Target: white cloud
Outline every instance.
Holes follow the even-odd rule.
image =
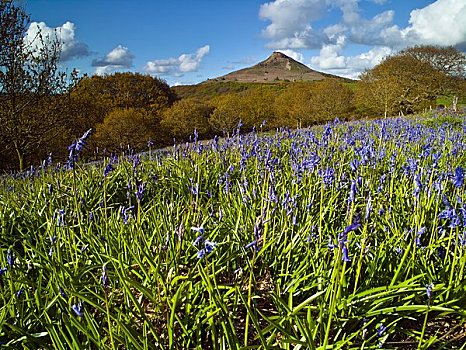
[[[459,45],[466,42],[466,2],[463,0],[439,0],[421,9],[413,10],[410,14],[409,26],[401,31],[402,37],[412,41],[417,41],[418,43],[440,45]]]
[[[75,36],[75,27],[74,23],[68,21],[61,26],[54,28],[49,27],[43,22],[32,22],[27,30],[25,38],[25,42],[30,45],[36,50],[40,50],[44,44],[49,45],[52,41],[57,40],[61,43],[61,50],[60,61],[66,61],[75,58],[88,56],[90,53],[87,45],[77,40]],[[39,35],[42,36],[43,42],[40,39]]]
[[[132,67],[133,63],[134,55],[130,52],[128,48],[121,45],[119,45],[111,50],[105,57],[96,59],[93,60],[91,65],[96,68],[96,74],[101,75],[108,74],[120,69],[128,69]]]
[[[284,49],[286,50],[279,50],[277,51],[281,52],[286,55],[297,61],[302,62],[304,61],[304,57],[303,54],[289,49]]]
[[[210,45],[205,45],[197,50],[195,54],[183,54],[176,58],[163,59],[148,61],[145,66],[144,69],[145,72],[151,74],[164,74],[177,76],[181,76],[185,73],[190,72],[194,72],[198,70],[203,58],[209,53],[210,49]]]
[[[364,18],[359,7],[360,0],[276,0],[261,5],[259,12],[259,17],[270,22],[261,33],[268,41],[267,46],[274,49],[288,49],[321,48],[325,45],[334,44],[334,39],[341,35],[345,35],[348,43],[387,46],[393,48],[402,48],[418,44],[425,44],[466,46],[466,0],[438,0],[423,8],[411,11],[409,23],[406,27],[400,27],[393,22],[396,14],[393,10],[384,11],[370,18]],[[342,14],[340,20],[321,29],[314,28],[314,23],[324,18],[328,9],[339,8]],[[386,0],[370,0],[375,3],[383,4]]]
[[[293,49],[313,47],[318,47],[321,40],[320,35],[312,29],[311,22],[319,19],[323,14],[326,8],[326,0],[277,0],[260,5],[259,18],[272,22],[262,31],[263,36],[271,41],[267,46],[278,49]]]
[[[376,47],[366,52],[353,56],[346,56],[340,55],[343,49],[342,45],[335,44],[333,45],[326,45],[321,50],[319,56],[311,57],[311,66],[318,70],[337,75],[353,79],[357,79],[360,74],[365,70],[371,68],[381,62],[382,60],[393,52],[391,48],[383,46],[381,47]]]

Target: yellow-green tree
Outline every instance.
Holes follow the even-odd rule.
[[[421,110],[430,106],[435,106],[435,100],[442,89],[442,83],[445,77],[445,74],[437,70],[430,64],[417,59],[408,55],[395,55],[384,59],[380,64],[365,72],[360,77],[361,81],[358,85],[357,94],[358,105],[365,109],[369,113],[386,116],[401,113],[412,113]]]
[[[232,133],[236,128],[240,122],[243,111],[241,110],[242,104],[241,97],[237,94],[224,94],[226,95],[221,95],[214,98],[210,101],[214,108],[214,110],[211,115],[209,119],[209,123],[213,131],[217,133],[224,133],[228,135]]]
[[[311,92],[312,116],[311,121],[316,122],[322,122],[332,120],[336,118],[343,118],[349,115],[354,109],[354,92],[347,86],[335,79],[325,79],[312,85]]]
[[[98,147],[113,151],[117,150],[123,147],[129,146],[134,149],[142,149],[146,145],[148,141],[154,139],[154,133],[151,127],[152,123],[150,114],[143,109],[129,108],[116,108],[106,115],[102,123],[97,126],[95,137]]]
[[[207,136],[210,132],[209,117],[212,111],[212,107],[198,99],[186,98],[176,102],[169,108],[165,109],[162,115],[160,126],[162,129],[168,131],[172,137],[179,139],[185,139],[190,135],[192,135],[195,129],[196,129],[200,137]]]
[[[313,83],[295,83],[290,86],[276,98],[274,106],[275,112],[277,116],[274,127],[284,126],[295,127],[307,126],[314,123],[313,116],[315,111],[312,96],[312,91],[311,87]]]

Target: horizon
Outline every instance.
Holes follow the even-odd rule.
[[[81,74],[100,75],[126,71],[152,75],[165,80],[170,86],[196,84],[260,63],[277,50],[316,71],[354,79],[362,72],[375,66],[385,57],[409,46],[422,45],[450,45],[466,51],[466,22],[462,21],[466,16],[466,0],[418,0],[407,3],[403,1],[375,0],[330,1],[326,0],[278,0],[270,1],[248,0],[211,2],[206,0],[191,2],[176,0],[170,2],[156,1],[140,1],[132,4],[121,0],[84,1],[31,0],[24,3],[31,20],[28,37],[36,36],[38,27],[49,36],[56,31],[63,45],[61,69],[78,69]]]

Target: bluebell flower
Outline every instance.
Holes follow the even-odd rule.
[[[434,284],[432,283],[430,283],[426,285],[426,292],[428,299],[430,299],[432,295],[432,290],[433,292]]]
[[[0,276],[1,276],[9,269],[6,267],[2,268],[0,268]]]
[[[203,226],[198,226],[200,227],[191,227],[191,230],[195,231],[201,234],[202,235],[204,234],[204,230]]]
[[[399,247],[397,247],[396,246],[395,251],[398,255],[400,255],[404,252],[403,248]]]
[[[145,189],[145,184],[143,183],[139,184],[138,183],[136,194],[135,192],[136,197],[139,202],[142,200]]]
[[[78,302],[77,304],[73,304],[71,307],[72,309],[78,317],[83,317],[84,315],[84,308],[82,302]]]
[[[204,237],[203,235],[199,235],[195,240],[193,243],[194,246],[198,246],[200,244],[204,241]]]
[[[65,210],[63,209],[59,209],[58,214],[57,221],[57,225],[60,226],[65,226]]]
[[[134,206],[132,206],[125,208],[123,205],[121,208],[121,213],[123,217],[123,221],[125,225],[127,224],[132,210],[134,209]]]
[[[332,237],[329,236],[328,248],[332,250],[332,249],[336,248],[336,246],[333,242],[333,241]]]
[[[112,163],[110,161],[106,166],[104,170],[104,177],[107,177],[113,169]]]
[[[464,180],[464,172],[462,168],[461,167],[457,167],[455,170],[455,175],[453,181],[454,186],[458,188],[460,188],[463,186]]]
[[[104,288],[108,288],[109,286],[109,280],[107,272],[107,268],[106,264],[103,264],[102,269],[102,274],[101,278],[102,284],[104,287]]]
[[[16,297],[19,298],[24,292],[24,287],[21,287],[16,293]]]
[[[444,258],[445,260],[446,255],[446,251],[445,247],[441,246],[440,245],[437,249],[437,254],[439,258],[443,260]]]
[[[7,251],[7,262],[10,267],[12,267],[14,265],[15,261],[15,256],[13,252],[9,249]]]
[[[212,252],[215,248],[215,245],[216,247],[217,243],[211,241],[205,240],[204,243],[204,245],[206,253],[208,253]]]
[[[86,140],[90,135],[92,131],[92,129],[90,129],[84,133],[77,141],[72,143],[68,148],[69,152],[68,161],[68,166],[71,170],[72,169],[77,161],[78,157],[78,155],[83,149],[86,144]]]
[[[63,288],[61,287],[59,287],[59,292],[61,296],[65,299],[69,298],[68,297]]]
[[[248,249],[252,247],[254,248],[257,253],[260,249],[259,245],[258,247],[258,242],[256,239],[246,245],[245,248],[246,249]]]
[[[342,261],[345,262],[349,262],[352,260],[349,257],[348,253],[348,249],[346,244],[343,244],[342,247]]]
[[[382,322],[377,330],[377,334],[379,338],[380,337],[384,334],[387,329],[387,327],[383,325],[383,324]]]

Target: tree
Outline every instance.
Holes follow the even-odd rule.
[[[58,71],[57,67],[61,51],[61,45],[57,38],[44,38],[40,32],[33,41],[27,41],[25,37],[30,21],[28,16],[22,7],[16,5],[13,0],[0,0],[0,135],[2,152],[9,153],[13,152],[16,156],[19,170],[23,170],[25,165],[25,159],[35,153],[45,153],[44,145],[58,134],[64,123],[63,107],[66,100],[61,97],[71,86],[66,74]]]
[[[423,62],[428,63],[437,70],[444,73],[446,76],[455,77],[464,77],[466,68],[466,54],[460,51],[456,48],[452,46],[445,47],[430,45],[419,45],[400,51],[399,55],[409,56]]]
[[[412,113],[421,110],[430,106],[435,106],[436,97],[442,92],[442,85],[445,80],[445,74],[434,68],[431,64],[419,60],[409,55],[395,55],[386,58],[379,64],[373,68],[363,73],[360,77],[361,82],[358,84],[357,95],[358,104],[371,113],[381,114],[386,116],[401,113]]]
[[[153,133],[151,127],[151,117],[145,109],[127,108],[116,108],[106,115],[103,122],[96,127],[96,133],[95,137],[97,143],[101,148],[105,148],[111,151],[115,151],[123,147],[128,146],[140,150],[146,145],[149,140],[153,139]]]
[[[311,101],[313,108],[313,112],[314,114],[312,120],[316,122],[322,122],[332,120],[337,117],[342,118],[349,114],[354,108],[354,94],[349,87],[334,79],[328,78],[314,84],[311,89]]]
[[[185,139],[194,132],[195,128],[200,136],[200,137],[207,136],[210,132],[209,117],[212,112],[213,108],[205,103],[193,98],[186,98],[176,102],[169,108],[164,111],[160,125],[162,129],[163,129],[170,133],[174,138]]]
[[[211,99],[211,102],[214,107],[214,110],[209,119],[209,123],[215,132],[220,132],[225,133],[228,135],[235,130],[241,120],[241,116],[242,112],[240,110],[242,106],[241,102],[241,98],[238,94],[230,93],[229,94],[221,95]]]
[[[165,81],[148,75],[144,75],[137,73],[125,72],[110,75],[86,77],[81,80],[71,94],[72,107],[69,111],[70,117],[69,127],[75,138],[90,128],[95,128],[103,123],[105,118],[113,111],[118,110],[118,115],[122,115],[122,110],[138,110],[143,111],[149,116],[146,125],[157,145],[163,145],[167,140],[166,135],[160,128],[159,123],[164,110],[170,107],[178,98]],[[127,122],[131,121],[130,117]]]

